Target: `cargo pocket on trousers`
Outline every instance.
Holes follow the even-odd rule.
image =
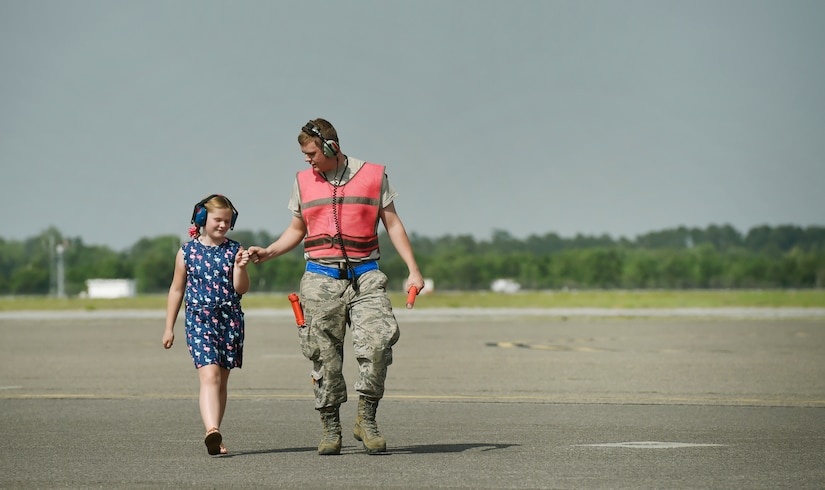
[[[309,361],[316,361],[320,356],[320,349],[316,338],[310,325],[306,325],[298,328],[298,334],[302,353]]]

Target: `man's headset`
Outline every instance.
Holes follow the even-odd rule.
[[[229,199],[222,195],[218,194],[212,194],[199,202],[195,205],[190,223],[200,226],[205,226],[208,213],[205,204],[216,197],[223,197],[231,207],[232,211],[232,215],[230,229],[233,229],[239,213]]]
[[[310,121],[302,128],[302,131],[314,137],[320,138],[323,143],[322,150],[324,155],[328,157],[334,157],[339,153],[340,149],[338,142],[334,140],[324,138],[319,128]]]

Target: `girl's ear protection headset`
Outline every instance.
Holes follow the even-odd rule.
[[[215,197],[224,197],[232,209],[232,215],[230,229],[233,229],[239,213],[229,199],[224,196],[217,194],[212,194],[199,202],[195,205],[190,223],[200,226],[205,226],[208,212],[204,205]]]
[[[302,128],[302,131],[314,137],[320,138],[323,142],[322,150],[325,156],[330,157],[334,157],[339,153],[340,149],[338,142],[331,139],[327,139],[323,137],[319,128],[310,121]]]

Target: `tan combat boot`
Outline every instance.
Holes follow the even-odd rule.
[[[379,431],[376,420],[376,413],[379,400],[366,398],[362,394],[359,398],[358,410],[358,414],[353,432],[355,439],[363,442],[365,450],[369,455],[386,451],[386,441]]]
[[[341,450],[342,432],[342,428],[340,422],[339,409],[338,405],[333,407],[327,407],[320,410],[320,414],[323,428],[323,435],[318,447],[318,455],[339,455]]]

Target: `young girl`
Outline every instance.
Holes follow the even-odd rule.
[[[168,294],[165,328],[162,342],[166,349],[172,348],[174,340],[174,327],[181,304],[185,298],[185,324],[187,344],[200,380],[199,405],[206,432],[204,441],[209,455],[227,454],[219,428],[226,408],[228,377],[232,368],[241,368],[244,336],[244,316],[241,306],[241,296],[248,291],[250,282],[247,269],[249,254],[239,243],[224,236],[234,226],[238,213],[228,198],[221,195],[210,195],[195,205],[190,232],[192,240],[183,244],[176,257],[173,279]]]

